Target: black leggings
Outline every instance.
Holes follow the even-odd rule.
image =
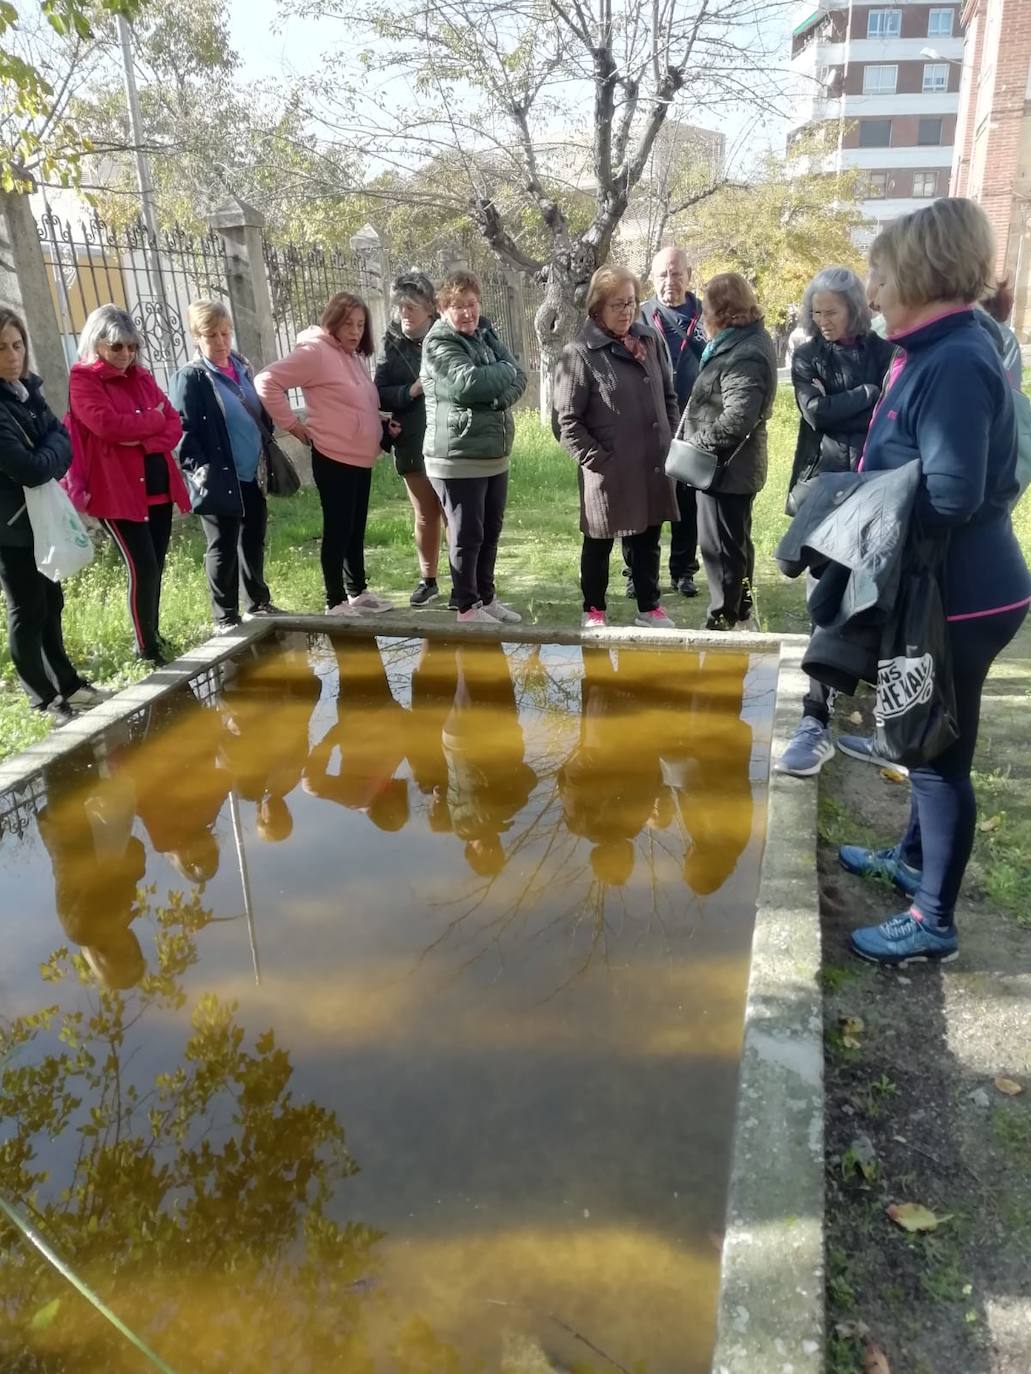
[[[161,583],[172,524],[172,506],[170,502],[150,506],[148,519],[144,521],[106,519],[102,522],[120,551],[128,571],[128,600],[131,622],[139,655],[148,659],[160,655],[159,622]]]
[[[732,624],[748,618],[751,613],[751,584],[753,579],[755,554],[751,535],[754,494],[710,494],[698,492],[697,496],[699,544],[710,596],[709,615],[722,615]]]
[[[347,595],[356,596],[366,589],[367,583],[364,556],[364,544],[372,476],[371,468],[364,468],[327,458],[313,447],[311,457],[313,478],[318,491],[323,515],[323,530],[321,548],[321,562],[328,608],[344,602]]]
[[[32,547],[0,545],[0,582],[6,602],[10,653],[15,670],[32,706],[41,710],[59,697],[69,698],[84,683],[67,657],[64,647],[61,622],[64,600],[61,586],[47,578],[37,570]]]
[[[245,610],[250,612],[270,602],[270,591],[264,579],[264,561],[267,524],[267,502],[257,483],[240,481],[239,485],[243,509],[243,516],[205,515],[200,516],[207,542],[205,564],[215,621],[219,624],[233,624],[239,619],[241,591]]]

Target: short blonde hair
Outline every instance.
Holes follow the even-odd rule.
[[[201,299],[188,304],[187,321],[191,334],[195,339],[202,337],[216,325],[222,323],[232,324],[230,312],[222,301],[215,299]]]
[[[870,250],[870,260],[891,277],[901,303],[914,308],[936,301],[960,300],[973,304],[991,293],[995,285],[995,247],[991,226],[983,210],[970,199],[948,196],[892,222],[875,239]]]
[[[586,300],[586,308],[588,317],[595,318],[613,292],[622,286],[629,285],[633,287],[636,303],[640,304],[642,294],[640,280],[630,269],[617,265],[606,264],[596,270],[592,276],[588,288]]]

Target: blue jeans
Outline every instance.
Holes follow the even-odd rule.
[[[1027,613],[1027,606],[975,619],[949,622],[948,628],[952,654],[959,738],[931,764],[911,770],[912,793],[910,823],[899,850],[902,861],[922,872],[921,886],[911,905],[930,927],[951,927],[961,882],[973,848],[976,824],[976,801],[970,775],[977,740],[983,684],[993,661],[1015,636]]]

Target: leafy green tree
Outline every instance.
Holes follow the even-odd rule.
[[[96,63],[102,38],[111,36],[113,16],[136,17],[146,0],[45,0],[21,10],[10,0],[0,0],[0,191],[29,192],[36,179],[58,180],[67,185],[78,179],[82,155],[91,147],[68,112],[74,90]]]
[[[865,222],[858,205],[862,192],[862,171],[852,170],[832,175],[820,170],[819,148],[794,149],[790,160],[769,156],[762,164],[755,179],[744,185],[724,188],[683,216],[677,226],[678,242],[683,242],[696,262],[701,280],[721,271],[737,271],[753,284],[771,327],[783,326],[790,306],[800,303],[805,286],[817,270],[833,263],[860,269],[863,258],[853,235]]]

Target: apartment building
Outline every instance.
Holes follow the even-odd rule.
[[[1009,279],[1015,292],[1013,326],[1025,341],[1031,333],[1031,0],[966,0],[962,14],[965,42],[963,75],[951,191],[979,200],[995,231],[998,277]]]
[[[818,8],[800,7],[791,41],[793,109],[789,140],[807,128],[829,129],[835,150],[828,158],[830,168],[860,168],[865,175],[863,208],[870,238],[884,224],[948,192],[956,131],[962,60],[961,4],[929,4],[898,0],[892,4],[860,4],[842,0],[824,0]]]

